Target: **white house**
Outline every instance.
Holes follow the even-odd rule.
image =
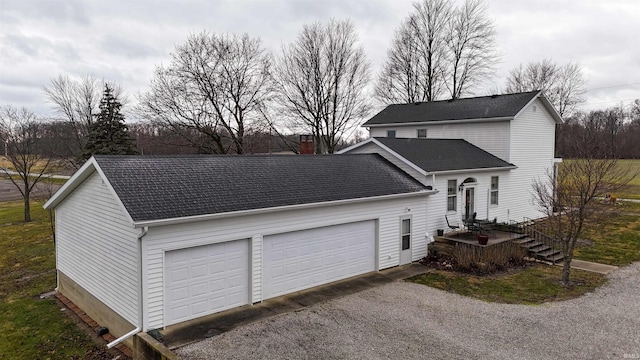
[[[562,120],[540,91],[516,94],[390,106],[365,123],[373,137],[342,151],[342,155],[255,156],[93,156],[44,206],[55,210],[58,290],[121,340],[136,332],[156,329],[345,278],[416,261],[427,254],[428,234],[446,228],[445,215],[456,223],[476,212],[479,218],[522,221],[524,217],[538,217],[530,196],[531,182],[553,168],[555,125]]]
[[[56,212],[56,251],[58,290],[116,336],[164,327],[206,315],[353,276],[415,261],[426,255],[427,196],[434,192],[377,154],[339,156],[319,155],[291,156],[97,156],[90,159],[44,206]]]
[[[493,219],[503,222],[513,221],[521,222],[527,218],[535,219],[541,216],[532,199],[532,183],[536,178],[544,179],[548,172],[553,172],[559,159],[554,159],[555,127],[563,120],[540,91],[420,103],[390,105],[362,125],[369,128],[371,138],[341,151],[342,154],[365,153],[378,153],[424,184],[440,192],[429,198],[427,227],[428,231],[447,228],[445,216],[457,224],[474,213],[480,218]]]

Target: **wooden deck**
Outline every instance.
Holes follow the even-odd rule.
[[[442,236],[434,236],[435,242],[429,246],[443,254],[452,255],[456,244],[461,243],[476,246],[483,248],[490,247],[494,245],[523,238],[525,235],[506,231],[494,230],[486,233],[489,237],[487,245],[480,245],[475,234],[463,230],[461,231],[456,231],[447,233]]]

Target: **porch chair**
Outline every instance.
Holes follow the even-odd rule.
[[[445,215],[446,222],[450,230],[459,230],[460,228],[460,226],[456,225],[451,225],[446,214]]]

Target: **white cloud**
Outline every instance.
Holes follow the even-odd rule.
[[[26,105],[44,113],[50,112],[41,87],[60,73],[76,76],[87,73],[110,80],[120,81],[128,93],[134,94],[145,89],[157,64],[170,62],[170,52],[190,34],[202,31],[238,33],[246,32],[253,36],[259,36],[267,47],[277,54],[282,44],[293,40],[303,25],[332,18],[352,20],[371,63],[374,76],[383,61],[395,29],[403,18],[412,11],[412,1],[312,0],[237,1],[225,0],[162,1],[134,0],[119,3],[81,0],[47,1],[0,0],[0,104]],[[495,20],[499,46],[504,56],[497,68],[497,78],[486,84],[485,89],[502,87],[508,70],[522,63],[549,58],[559,62],[575,61],[583,66],[590,88],[640,82],[640,49],[635,38],[640,29],[640,8],[635,1],[615,0],[543,0],[524,2],[508,0],[487,0],[489,15]],[[603,106],[614,105],[619,99],[640,98],[640,87],[628,86],[588,92],[588,105],[598,102]]]

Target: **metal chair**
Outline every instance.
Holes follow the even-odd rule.
[[[450,230],[459,230],[460,228],[460,226],[456,225],[451,225],[446,214],[445,215],[446,222]]]

